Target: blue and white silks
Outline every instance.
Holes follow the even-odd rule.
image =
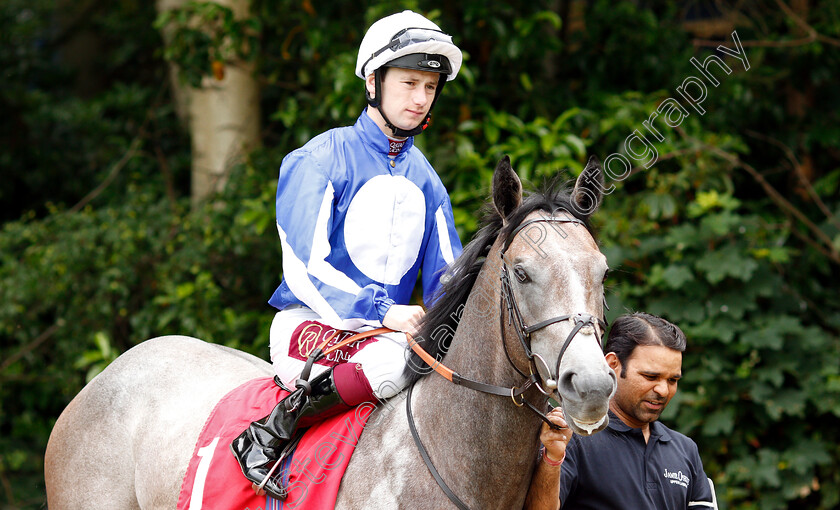
[[[451,205],[445,187],[425,157],[409,137],[398,156],[389,157],[389,140],[364,111],[354,126],[333,129],[319,135],[285,157],[281,164],[276,199],[276,218],[283,251],[283,280],[268,302],[280,310],[294,303],[313,309],[329,326],[350,330],[366,326],[378,327],[391,304],[408,304],[421,269],[424,300],[428,305],[439,285],[439,279],[446,267],[461,253],[462,247],[454,225]]]

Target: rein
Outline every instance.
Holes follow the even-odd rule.
[[[592,326],[598,334],[596,338],[600,347],[602,334],[606,328],[606,322],[587,313],[570,314],[554,317],[529,326],[525,323],[514,295],[505,258],[505,254],[516,236],[526,227],[538,222],[576,223],[585,226],[583,221],[573,217],[560,218],[552,217],[535,219],[522,223],[513,230],[506,240],[500,253],[502,260],[502,272],[501,276],[502,294],[500,301],[500,331],[503,348],[510,364],[526,380],[518,387],[504,387],[480,382],[462,376],[431,356],[408,334],[409,347],[434,371],[452,383],[485,393],[501,396],[510,397],[515,405],[519,407],[525,406],[541,418],[551,428],[557,430],[562,429],[550,421],[544,413],[524,398],[523,394],[534,385],[544,395],[550,395],[540,385],[540,377],[544,377],[546,385],[550,390],[556,390],[562,357],[572,341],[583,327]],[[571,319],[574,324],[561,349],[553,371],[547,364],[543,358],[530,350],[531,334],[548,326]],[[470,510],[448,486],[434,466],[430,457],[418,434],[411,409],[412,384],[407,391],[406,408],[408,423],[411,434],[424,462],[439,486],[453,504],[460,510]],[[505,341],[504,312],[506,307],[508,314],[508,323],[513,325],[525,353],[529,361],[530,376],[518,368],[509,355]],[[518,403],[516,397],[521,397]]]

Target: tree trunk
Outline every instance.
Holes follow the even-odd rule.
[[[223,72],[215,76],[205,76],[199,88],[195,88],[179,80],[177,64],[170,63],[170,78],[176,111],[190,132],[192,151],[191,194],[193,206],[198,205],[225,188],[231,169],[241,160],[242,156],[259,144],[260,123],[259,106],[259,89],[252,64],[240,61],[225,64]],[[238,19],[249,15],[250,0],[217,0],[218,4],[232,9]],[[183,6],[187,0],[157,0],[158,13]],[[162,35],[166,42],[172,35],[165,29]]]

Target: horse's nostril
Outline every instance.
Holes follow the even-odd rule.
[[[614,372],[610,369],[608,377],[604,377],[603,372],[582,372],[568,371],[562,374],[559,380],[558,390],[561,394],[572,395],[576,396],[578,399],[585,400],[589,397],[608,397],[612,395],[613,391],[617,384],[617,380]]]
[[[575,373],[571,371],[566,371],[568,372],[563,373],[559,379],[558,385],[558,389],[561,394],[570,394],[577,393],[573,381]]]

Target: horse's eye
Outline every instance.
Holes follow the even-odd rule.
[[[606,269],[604,273],[604,274],[603,278],[602,283],[606,281],[609,275],[609,269]]]
[[[513,272],[517,279],[521,283],[525,283],[531,280],[530,279],[526,271],[520,265],[516,265],[513,270]]]

